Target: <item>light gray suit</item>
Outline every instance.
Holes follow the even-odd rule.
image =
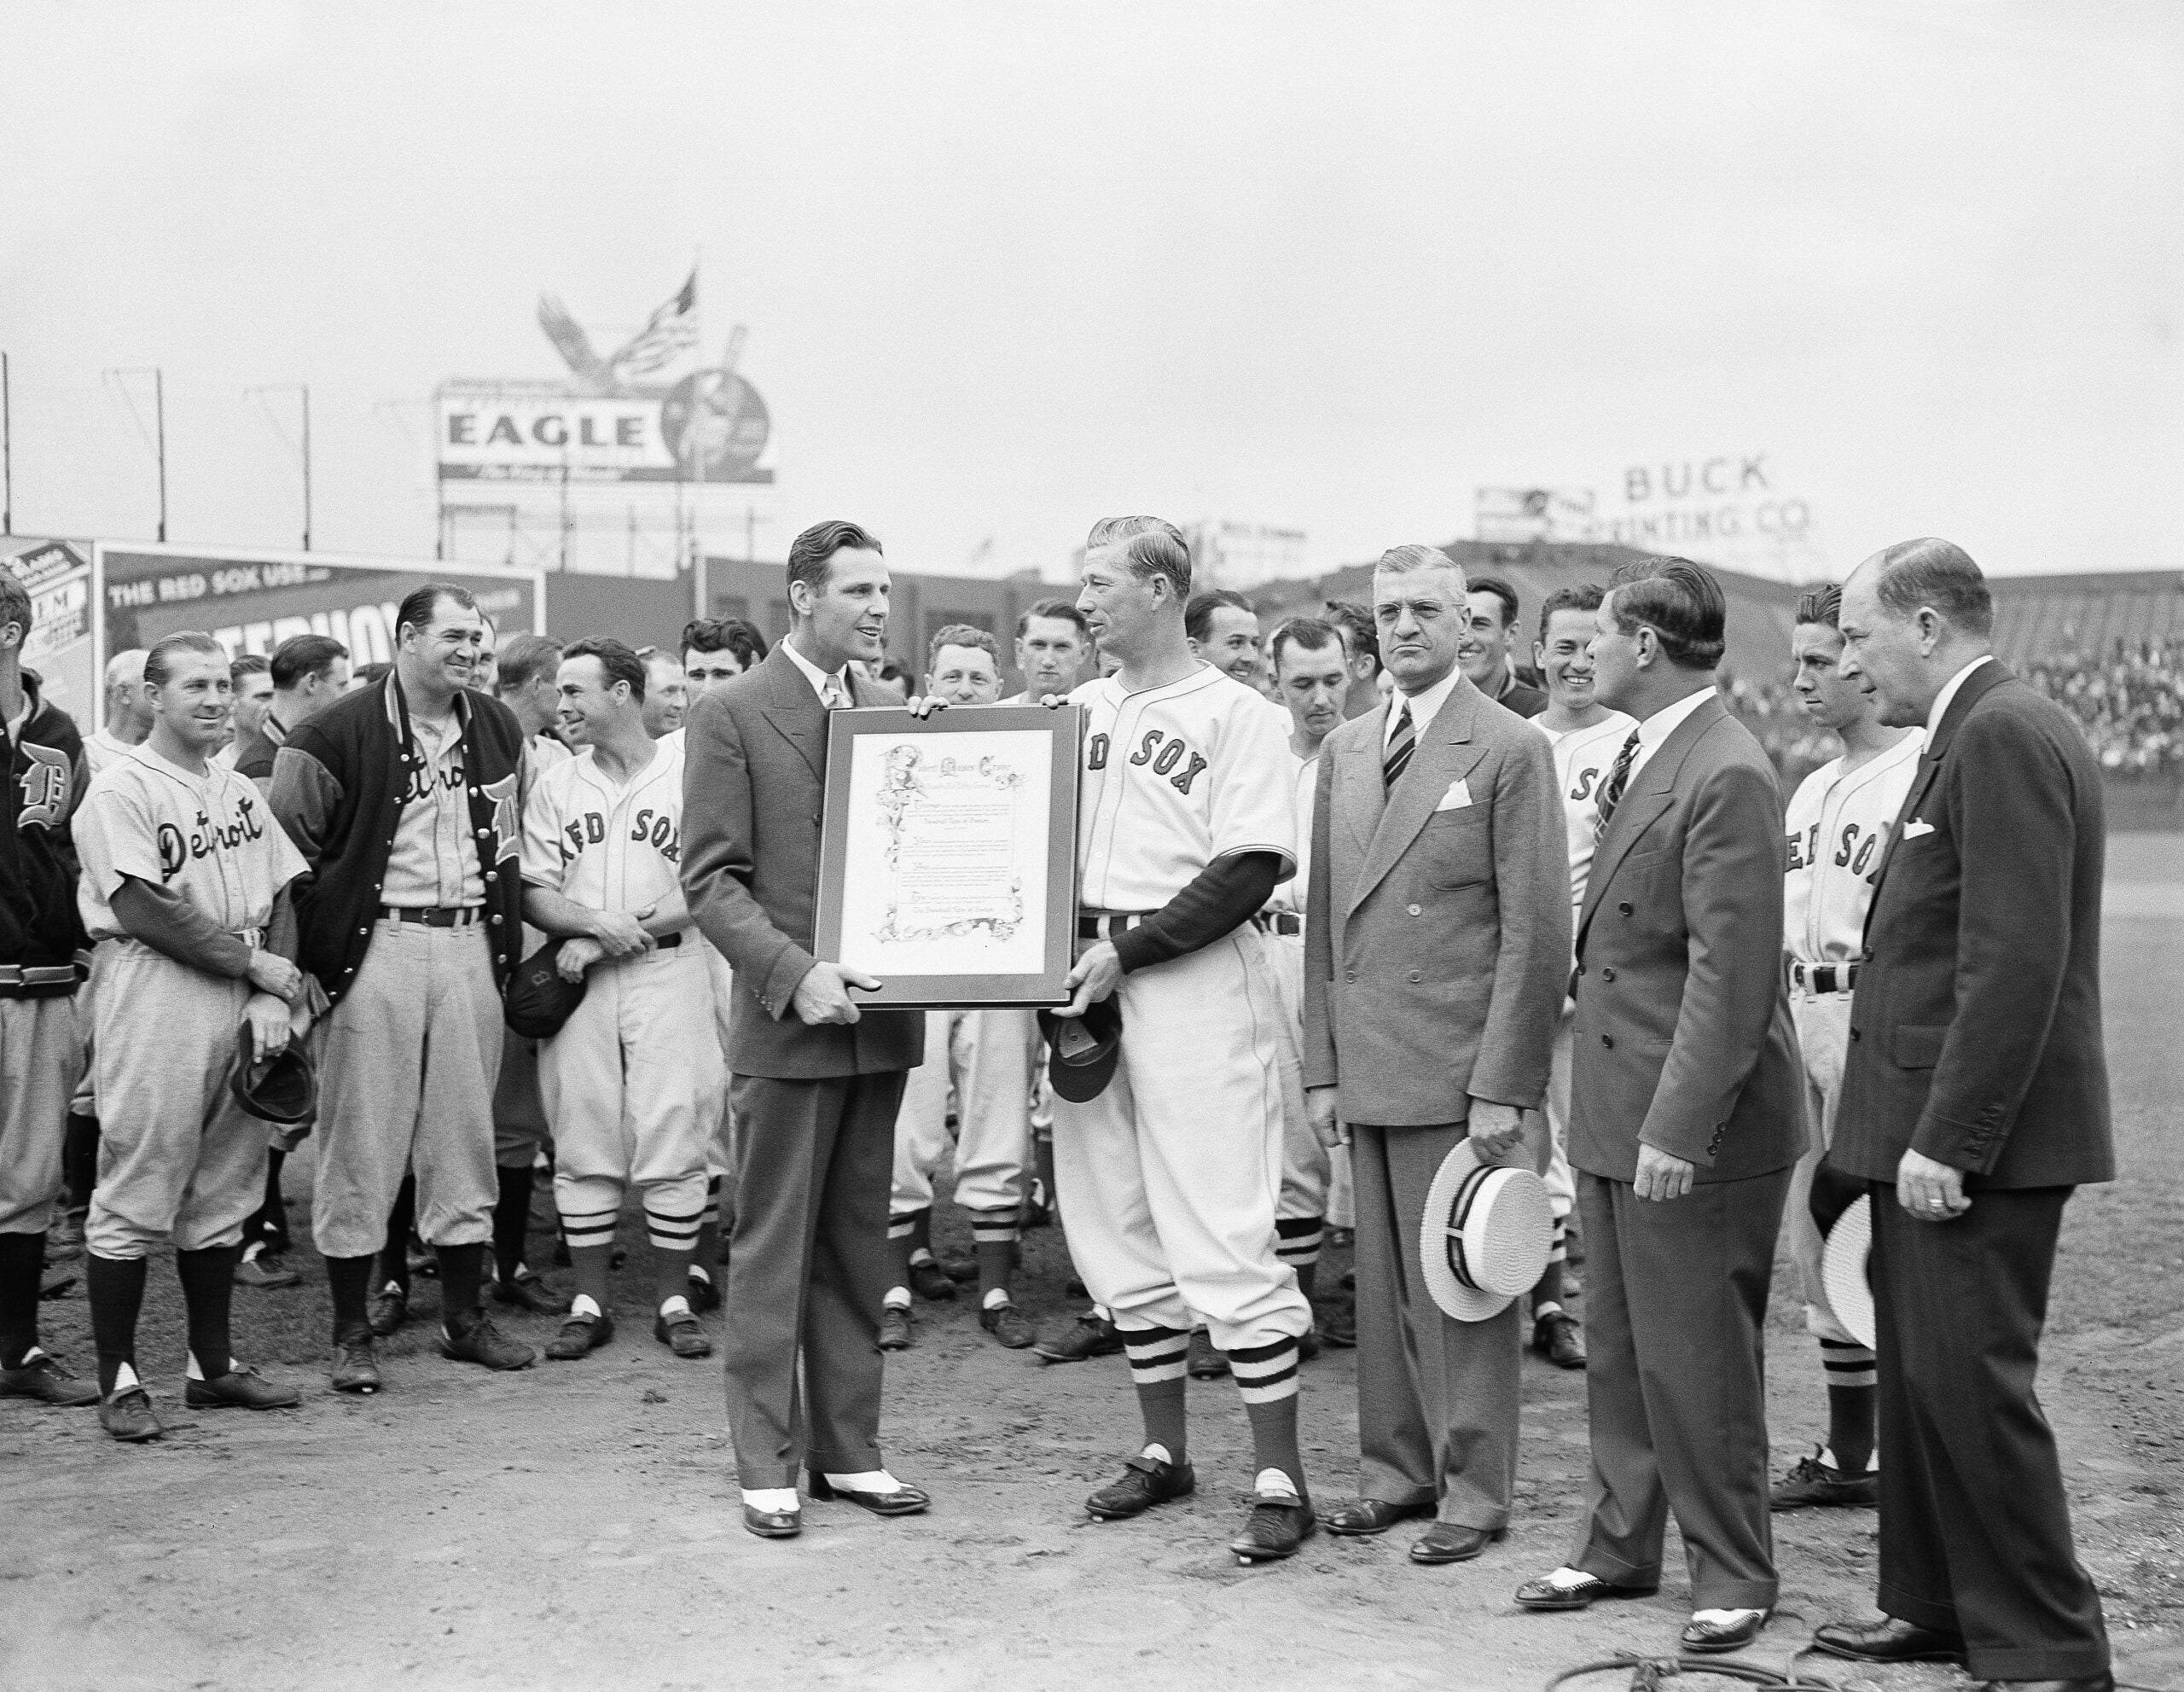
[[[1549,744],[1537,730],[1459,678],[1391,792],[1384,788],[1382,754],[1387,706],[1337,728],[1322,751],[1306,927],[1305,1084],[1337,1086],[1338,1113],[1350,1126],[1356,1184],[1361,1494],[1396,1505],[1437,1503],[1439,1520],[1491,1532],[1506,1526],[1516,1469],[1520,1343],[1517,1306],[1478,1323],[1446,1319],[1422,1286],[1415,1254],[1427,1188],[1446,1154],[1467,1135],[1471,1098],[1536,1111],[1543,1100],[1571,952],[1566,839]]]

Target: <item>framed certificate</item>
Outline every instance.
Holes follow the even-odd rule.
[[[815,935],[817,956],[879,978],[881,989],[856,993],[859,1003],[890,1006],[1053,1006],[1068,1001],[1063,983],[1073,961],[1077,765],[1083,713],[1077,706],[952,706],[922,720],[901,709],[850,709],[831,712]]]

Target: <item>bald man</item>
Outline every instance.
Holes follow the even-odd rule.
[[[131,648],[117,654],[107,661],[103,676],[104,706],[102,727],[83,743],[90,773],[95,775],[148,739],[155,717],[144,688],[145,648]]]

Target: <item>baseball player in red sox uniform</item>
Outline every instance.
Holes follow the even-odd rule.
[[[243,1368],[230,1352],[229,1308],[245,1219],[261,1204],[266,1155],[264,1125],[243,1113],[229,1088],[242,1030],[258,1056],[280,1052],[309,1020],[305,980],[288,955],[296,948],[287,887],[306,867],[252,781],[210,761],[227,733],[231,689],[227,652],[207,634],[171,636],[150,650],[144,677],[157,714],[150,737],[94,778],[73,828],[82,869],[78,904],[86,930],[102,951],[94,1048],[102,1130],[98,1175],[86,1227],[87,1288],[98,1356],[101,1424],[118,1440],[146,1441],[164,1431],[135,1368],[135,1336],[151,1247],[171,1236],[189,1314],[188,1404],[193,1408],[293,1406],[299,1396]]]
[[[1087,1500],[1095,1518],[1125,1518],[1194,1490],[1185,1445],[1184,1374],[1193,1311],[1201,1314],[1230,1364],[1252,1426],[1257,1473],[1252,1512],[1230,1548],[1246,1562],[1290,1556],[1315,1526],[1297,1440],[1298,1343],[1312,1325],[1310,1305],[1273,1247],[1284,1118],[1278,1076],[1280,1000],[1253,916],[1296,865],[1295,820],[1289,799],[1290,752],[1266,700],[1191,655],[1182,624],[1192,566],[1180,533],[1158,520],[1123,520],[1092,531],[1077,603],[1118,673],[1080,687],[1069,697],[1087,712],[1079,813],[1079,945],[1067,1015],[1112,995],[1123,1015],[1120,1058],[1107,1086],[1087,1103],[1055,1102],[1057,1185],[1072,1253],[1094,1298],[1110,1309],[1124,1340],[1145,1424],[1145,1445],[1118,1480]]]
[[[66,713],[43,699],[20,666],[21,645],[34,625],[29,594],[12,571],[0,567],[0,724],[5,724],[5,791],[0,791],[0,1395],[74,1407],[95,1402],[98,1392],[39,1346],[41,1269],[63,1181],[64,1120],[84,1058],[73,997],[80,979],[75,959],[84,939],[77,909],[70,820],[86,776],[79,731]]]
[[[1807,1084],[1807,1115],[1819,1138],[1796,1166],[1785,1222],[1805,1297],[1807,1328],[1820,1346],[1829,1407],[1828,1442],[1774,1487],[1769,1503],[1776,1511],[1813,1506],[1877,1504],[1875,1353],[1846,1329],[1829,1304],[1823,1272],[1824,1239],[1810,1204],[1815,1182],[1832,1143],[1848,1050],[1850,1014],[1867,914],[1887,836],[1915,776],[1924,739],[1918,729],[1883,726],[1874,698],[1838,674],[1840,588],[1830,584],[1805,593],[1797,607],[1792,642],[1796,692],[1810,718],[1841,738],[1844,753],[1807,776],[1787,807],[1784,940],[1792,1016],[1797,1028]],[[1844,1183],[1832,1212],[1859,1195],[1856,1183]]]
[[[1007,1348],[1021,1349],[1035,1343],[1037,1332],[1013,1300],[1013,1283],[1030,1153],[1030,1096],[1037,1030],[1035,1015],[1020,1009],[948,1008],[927,1012],[924,1063],[909,1072],[897,1119],[889,1230],[902,1278],[886,1295],[879,1343],[885,1349],[902,1349],[909,1343],[912,1282],[928,1297],[953,1299],[956,1287],[931,1253],[929,1231],[935,1172],[952,1154],[956,1170],[956,1203],[969,1214],[974,1241],[981,1326]],[[1001,692],[997,644],[990,632],[956,624],[937,631],[930,644],[925,695],[957,708],[996,703]],[[956,1100],[957,1131],[951,1141],[946,1119],[951,1086]]]
[[[1573,920],[1583,904],[1599,829],[1600,793],[1635,720],[1600,703],[1594,695],[1594,669],[1589,650],[1602,590],[1589,585],[1556,590],[1543,603],[1536,657],[1546,687],[1548,706],[1532,720],[1550,741],[1567,828]],[[1532,1294],[1533,1348],[1560,1368],[1580,1369],[1587,1363],[1579,1323],[1562,1305],[1567,1253],[1567,1219],[1576,1206],[1576,1183],[1566,1154],[1570,1103],[1574,1003],[1565,997],[1553,1049],[1545,1117],[1549,1139],[1541,1168],[1550,1197],[1554,1224],[1548,1264]]]
[[[561,974],[587,981],[586,992],[560,1032],[539,1044],[539,1075],[557,1151],[554,1190],[579,1290],[548,1357],[578,1359],[612,1338],[608,1279],[616,1224],[628,1186],[639,1188],[656,1261],[654,1337],[684,1358],[710,1356],[712,1346],[690,1305],[688,1270],[706,1201],[706,1148],[727,1085],[704,962],[686,939],[692,921],[679,884],[684,741],[678,733],[654,741],[642,722],[647,666],[623,642],[598,639],[566,648],[559,672],[560,719],[580,752],[543,774],[526,801],[523,866],[526,919],[547,934],[563,937]]]

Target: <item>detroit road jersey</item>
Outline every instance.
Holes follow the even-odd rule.
[[[1274,1247],[1284,1114],[1279,1077],[1281,1003],[1260,933],[1248,923],[1188,954],[1124,974],[1115,991],[1124,1024],[1117,1073],[1089,1102],[1054,1102],[1057,1188],[1072,1252],[1095,1300],[1112,1310],[1140,1385],[1180,1378],[1194,1311],[1231,1361],[1248,1403],[1294,1393],[1294,1341],[1310,1328],[1310,1310]],[[1070,696],[1087,711],[1079,799],[1079,897],[1084,910],[1146,912],[1159,910],[1217,858],[1270,851],[1292,870],[1297,853],[1287,725],[1263,699],[1211,666],[1163,687],[1128,693],[1116,677],[1086,683]]]

